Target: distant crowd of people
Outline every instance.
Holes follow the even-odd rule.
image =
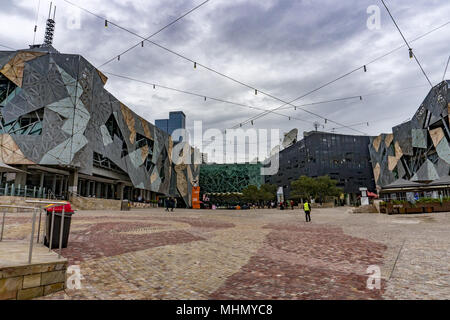
[[[311,205],[309,201],[305,201],[303,204],[294,202],[292,199],[288,201],[282,201],[278,203],[274,201],[270,201],[258,203],[247,203],[235,205],[231,205],[225,206],[225,208],[238,210],[271,208],[273,209],[278,208],[281,210],[289,209],[294,210],[294,206],[298,206],[305,212],[305,216],[306,222],[311,222],[311,216],[310,218],[311,209]],[[172,197],[168,197],[163,199],[160,199],[159,204],[164,205],[165,211],[169,212],[173,212],[177,205],[177,199]],[[219,204],[215,204],[211,204],[211,209],[215,210],[219,208]]]
[[[219,206],[219,204],[211,203],[213,204],[206,204],[205,208],[210,208],[214,210],[220,208],[241,210],[254,209],[263,209],[267,208],[271,209],[278,208],[281,210],[289,209],[293,210],[297,206],[305,212],[305,216],[306,222],[311,222],[311,215],[310,217],[311,209],[311,205],[308,200],[303,203],[298,203],[292,200],[287,201],[282,201],[278,203],[274,201],[268,201],[264,203],[241,203],[239,204]]]

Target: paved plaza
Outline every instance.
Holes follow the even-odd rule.
[[[56,293],[42,299],[446,299],[450,298],[450,213],[410,215],[352,214],[345,208],[317,209],[312,211],[312,223],[304,223],[304,213],[299,210],[277,210],[267,209],[238,211],[218,210],[178,210],[169,213],[160,208],[124,212],[90,211],[79,211],[73,216],[69,247],[63,250],[63,256],[69,260],[69,265],[79,265],[83,276],[81,289]],[[30,224],[25,214],[14,214],[10,219],[4,234],[10,239],[24,239]],[[368,276],[366,272],[369,265],[378,265],[381,269],[381,289],[369,290],[366,286]]]

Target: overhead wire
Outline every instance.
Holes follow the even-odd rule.
[[[13,48],[5,45],[0,44],[0,47],[2,47],[16,51],[14,50],[17,50]]]
[[[273,99],[282,102],[284,106],[292,103],[327,86],[357,71],[364,67],[360,67],[345,74],[317,88],[312,90],[305,94],[289,102],[287,102],[273,95],[252,86],[207,66],[200,63],[186,56],[172,50],[140,35],[128,29],[106,19],[105,18],[67,0],[62,0],[67,3],[72,5],[96,17],[106,21],[111,24],[140,38],[144,41],[148,42],[189,62],[193,63],[195,68],[199,66],[207,70],[223,77],[250,89],[256,93],[254,94],[260,93]],[[315,113],[308,111],[304,111],[320,118],[324,119],[326,118]],[[353,130],[363,134],[366,134],[361,131],[353,129]],[[273,111],[268,111],[268,113],[272,113],[276,110],[271,110]],[[343,126],[343,124],[336,122],[336,124]],[[118,61],[120,59],[120,55],[116,57],[118,57]]]
[[[206,0],[190,10],[185,13],[168,24],[161,28],[144,39],[145,40],[147,40],[153,37],[174,24],[185,17],[210,1],[211,0]],[[100,68],[115,60],[119,57],[122,56],[140,45],[143,46],[143,41],[139,41],[138,43],[130,47],[119,54],[115,56],[108,60],[98,67],[99,68]]]
[[[294,102],[331,84],[361,69],[367,70],[367,65],[376,61],[396,51],[402,47],[404,47],[404,45],[376,58],[368,63],[352,70],[345,74],[317,88],[312,90],[289,102],[283,100],[245,83],[223,73],[213,69],[179,53],[159,44],[117,24],[109,21],[113,25],[138,37],[160,48],[181,58],[194,64],[195,67],[199,66],[209,71],[255,91],[255,93],[261,92],[260,93],[279,101],[283,102],[283,105],[269,111],[265,111],[255,117],[246,120],[238,125],[241,126],[254,120],[273,112],[286,105]],[[81,9],[101,19],[106,21],[106,19],[98,15],[67,0],[62,0]],[[417,40],[449,24],[450,20],[444,24],[433,29],[418,37],[413,41]],[[317,114],[305,111],[325,120],[327,118]],[[345,127],[345,125],[335,122],[337,124]],[[358,131],[359,132],[365,134],[364,132]]]
[[[443,82],[445,79],[445,78],[447,71],[450,60],[450,56],[449,55],[447,62],[444,72],[442,79]]]
[[[207,99],[219,102],[238,106],[256,110],[264,111],[265,109],[261,107],[252,106],[237,102],[235,102],[202,94],[184,90],[166,86],[152,82],[141,80],[124,75],[120,75],[105,71],[104,73],[115,77],[122,78],[128,80],[137,82],[151,86],[155,89],[157,88],[161,88],[185,94],[199,97],[203,99]],[[313,123],[313,122],[280,113],[275,113],[278,115],[297,120],[309,123]]]
[[[106,74],[123,79],[140,83],[153,87],[154,89],[159,88],[197,97],[201,98],[205,100],[210,100],[233,105],[250,109],[259,110],[266,110],[263,108],[249,105],[237,102],[235,102],[198,93],[181,89],[166,86],[155,82],[151,82],[134,78],[129,76],[116,74],[111,72],[103,72]],[[375,92],[365,94],[333,99],[309,103],[296,106],[296,107],[300,107],[316,105],[341,101],[354,99],[358,99],[362,96],[366,97],[383,94],[388,94],[392,93],[399,92],[411,89],[415,89],[420,87],[424,87],[426,85],[416,85],[418,86],[413,86],[402,88],[395,90]],[[278,115],[282,116],[296,120],[297,118],[285,114],[277,113]],[[349,127],[353,127],[357,125],[367,124],[367,121],[356,124],[347,125]],[[303,119],[298,119],[299,120],[310,124],[314,124],[314,122]],[[331,129],[340,129],[345,127],[337,127]],[[282,109],[284,110],[293,107],[287,107]]]
[[[35,43],[36,35],[38,24],[39,13],[40,7],[40,0],[38,2],[38,3],[36,15],[34,30],[33,42],[33,46]]]
[[[419,60],[408,42],[403,34],[394,18],[391,13],[384,0],[380,0],[383,4],[395,26],[399,32],[404,41],[408,48],[410,53],[410,58],[414,57],[414,58],[419,66],[423,74],[427,80],[431,87],[433,87],[433,85],[430,80],[424,69],[419,61]]]
[[[367,66],[376,62],[386,57],[407,46],[407,44],[403,44],[377,57],[358,68],[359,69],[363,68],[364,72],[367,72]],[[450,24],[450,20],[430,30],[425,33],[420,35],[413,39],[408,43],[411,43],[417,41],[427,36],[432,33],[445,27]],[[255,119],[260,116],[258,114],[256,117],[250,118],[243,122],[243,123],[247,123],[251,120],[255,120]],[[357,71],[355,68],[352,72]],[[282,107],[284,106],[279,106]],[[272,109],[275,110],[277,109]]]

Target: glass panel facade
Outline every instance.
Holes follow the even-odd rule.
[[[350,136],[319,132],[311,132],[306,134],[304,139],[285,149],[280,152],[280,163],[278,175],[270,176],[266,176],[266,182],[275,184],[279,186],[285,186],[284,190],[285,196],[289,196],[290,188],[290,183],[303,175],[311,177],[315,177],[327,175],[338,182],[337,186],[343,188],[346,193],[359,193],[359,187],[367,187],[371,192],[375,190],[373,175],[368,149],[369,137],[363,136]]]

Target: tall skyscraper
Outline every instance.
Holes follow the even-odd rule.
[[[185,129],[186,118],[185,114],[181,111],[175,111],[169,113],[169,119],[161,119],[155,120],[155,125],[159,128],[172,135],[175,130],[178,129]],[[182,140],[180,139],[174,139],[174,142],[179,142]]]

